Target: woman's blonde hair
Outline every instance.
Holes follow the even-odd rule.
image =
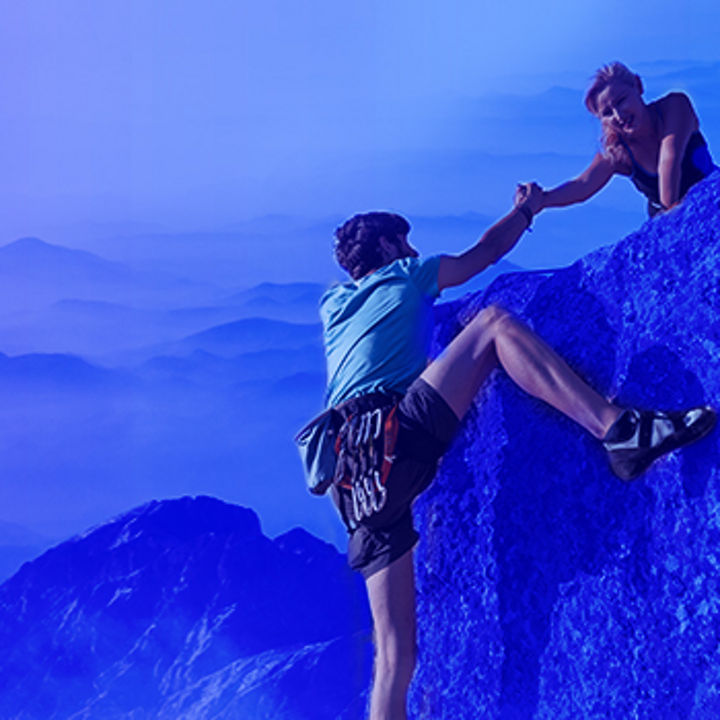
[[[595,74],[592,82],[585,95],[584,104],[592,114],[598,117],[597,96],[612,82],[619,82],[638,89],[641,94],[643,89],[641,78],[626,67],[623,63],[616,61],[599,68]],[[626,149],[621,141],[619,133],[606,124],[602,124],[602,132],[601,141],[604,153],[616,162],[630,163],[630,158]]]

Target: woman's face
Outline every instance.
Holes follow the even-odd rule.
[[[597,114],[603,124],[607,124],[614,130],[628,137],[643,131],[646,127],[648,120],[647,108],[637,87],[614,79],[596,97]]]

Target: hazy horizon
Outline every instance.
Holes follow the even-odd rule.
[[[75,0],[6,4],[0,53],[4,89],[0,221],[0,257],[5,258],[0,353],[10,357],[31,348],[41,360],[5,365],[7,388],[16,401],[4,407],[9,478],[1,520],[33,527],[74,527],[103,513],[106,492],[120,505],[169,491],[152,473],[166,471],[161,461],[144,468],[131,457],[163,448],[189,477],[172,492],[239,497],[243,456],[227,422],[243,423],[236,406],[270,383],[255,352],[270,352],[268,367],[279,368],[272,402],[280,408],[286,387],[278,347],[252,351],[239,345],[240,327],[209,350],[203,332],[244,319],[261,307],[267,321],[308,322],[311,302],[231,296],[267,281],[327,284],[341,276],[330,255],[333,227],[354,212],[382,207],[404,213],[413,223],[413,241],[424,254],[461,251],[510,206],[515,182],[531,179],[550,186],[582,170],[598,147],[599,128],[581,104],[585,87],[595,68],[618,57],[643,76],[648,99],[679,89],[690,94],[715,160],[720,156],[720,53],[715,39],[720,9],[708,0],[681,7],[662,0],[653,11],[615,0],[594,7],[558,2],[514,5],[409,3],[345,5],[319,0],[310,8],[278,0],[250,7],[217,0],[205,4],[114,0],[98,4]],[[559,268],[631,232],[646,221],[645,201],[626,179],[619,178],[583,207],[544,212],[507,260],[516,268]],[[320,401],[322,366],[303,341],[293,348],[294,370],[307,380],[298,414]],[[217,432],[203,434],[203,464],[181,463],[183,443],[203,421]],[[276,530],[314,512],[297,470],[297,512],[264,519]],[[113,481],[104,487],[91,472],[67,492],[57,481],[108,464]],[[343,532],[329,512],[319,511],[316,532],[338,538]],[[25,248],[13,260],[6,251],[20,237],[38,237],[45,245]],[[245,497],[272,504],[262,483],[251,480]],[[272,421],[268,416],[242,450],[251,454]],[[59,351],[91,360],[91,368],[49,356]],[[65,384],[69,376],[89,381],[76,399]],[[55,252],[51,248],[89,251],[108,263]],[[98,448],[86,445],[79,428],[98,433]],[[224,422],[214,417],[214,401],[226,403]],[[109,375],[96,375],[94,363],[106,363]],[[36,510],[48,521],[23,523]],[[139,347],[146,355],[125,373]],[[13,385],[21,375],[29,383],[22,392]],[[206,478],[211,469],[223,477],[215,484]],[[132,386],[129,401],[116,388]],[[234,367],[230,352],[244,356]]]

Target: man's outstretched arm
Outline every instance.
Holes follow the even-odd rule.
[[[485,232],[475,245],[459,255],[451,255],[443,256],[440,262],[438,273],[438,285],[439,289],[461,285],[508,253],[515,245],[529,224],[529,212],[533,215],[541,209],[542,190],[536,183],[529,183],[520,187],[516,195],[516,203],[514,208]]]

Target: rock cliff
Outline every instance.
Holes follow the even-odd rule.
[[[598,441],[554,411],[521,393],[499,370],[480,394],[433,486],[416,504],[416,519],[423,538],[416,554],[419,594],[420,662],[412,692],[412,710],[417,718],[532,718],[536,720],[656,718],[695,720],[720,716],[720,432],[660,461],[639,481],[625,485],[611,474]],[[643,225],[637,232],[561,270],[544,273],[517,273],[500,277],[483,293],[438,309],[437,347],[442,347],[484,305],[499,303],[525,320],[601,392],[624,405],[669,409],[704,403],[720,406],[720,172],[693,189],[680,207]]]

